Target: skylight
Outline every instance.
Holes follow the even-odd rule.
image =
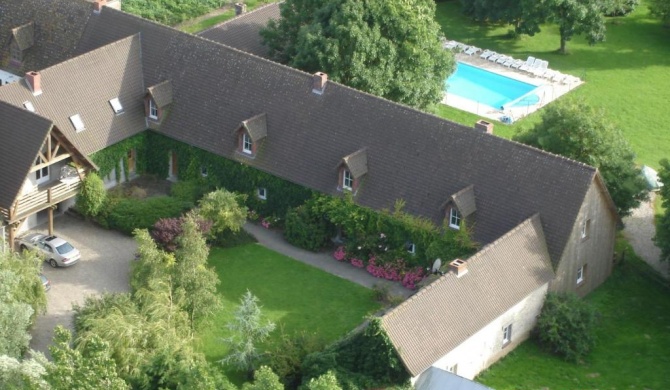
[[[34,112],[35,112],[35,108],[33,104],[29,101],[25,101],[23,104],[24,108],[29,111]]]
[[[118,114],[122,112],[123,110],[123,108],[118,98],[114,98],[110,100],[109,101],[109,102],[113,109],[115,114]]]
[[[75,115],[68,117],[75,128],[76,131],[79,132],[84,131],[85,127],[81,118],[79,114],[75,114]]]

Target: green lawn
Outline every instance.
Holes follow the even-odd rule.
[[[510,27],[506,25],[489,25],[477,24],[462,15],[459,1],[437,2],[437,19],[448,38],[504,53],[524,60],[530,55],[547,60],[550,68],[581,77],[587,83],[565,96],[582,97],[591,105],[604,108],[611,120],[618,124],[637,153],[639,163],[658,168],[658,161],[670,154],[670,133],[667,129],[670,118],[670,110],[666,107],[670,101],[670,30],[661,26],[659,21],[651,17],[644,3],[632,14],[626,17],[608,18],[606,42],[590,47],[580,36],[568,43],[569,55],[558,54],[559,40],[556,26],[544,26],[542,33],[531,36],[522,36],[518,39],[507,39],[506,34]],[[538,121],[542,110],[510,126],[496,124],[496,133],[504,137],[510,137],[518,129],[530,126]],[[438,110],[438,115],[468,125],[473,125],[476,115],[457,113],[454,109],[446,108]]]
[[[625,263],[616,266],[612,276],[599,288],[588,296],[588,300],[597,306],[602,315],[598,331],[598,343],[594,351],[581,364],[571,364],[539,350],[534,341],[527,341],[506,357],[479,376],[477,380],[498,390],[519,389],[670,389],[670,377],[667,370],[670,364],[670,288],[660,283],[658,278],[648,266],[635,257],[628,244],[620,240],[619,244],[628,247]]]
[[[210,361],[220,360],[226,354],[226,347],[218,340],[228,336],[225,325],[230,320],[242,294],[248,289],[259,298],[264,314],[289,334],[303,330],[317,334],[328,342],[334,341],[359,325],[367,314],[371,314],[382,308],[374,301],[372,291],[348,281],[322,271],[270,250],[257,243],[226,249],[212,248],[210,255],[210,264],[215,267],[221,281],[219,289],[224,301],[224,307],[215,317],[211,326],[201,333],[199,347]],[[228,376],[235,382],[241,383],[245,379],[229,372]],[[269,345],[279,336],[280,331],[276,330]]]

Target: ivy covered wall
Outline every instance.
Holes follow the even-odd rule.
[[[146,131],[139,134],[121,141],[106,148],[90,155],[91,160],[99,167],[98,175],[103,178],[116,169],[116,178],[119,182],[122,170],[118,169],[121,161],[123,161],[124,177],[129,177],[128,172],[128,151],[136,149],[136,172],[141,173],[146,172],[146,161],[147,163],[145,148],[146,150],[148,132]]]

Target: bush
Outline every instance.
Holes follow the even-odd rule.
[[[173,184],[170,190],[171,196],[186,202],[190,202],[195,204],[211,189],[209,185],[202,180],[195,179],[197,180],[191,180],[179,181]]]
[[[99,214],[106,202],[107,198],[107,193],[102,180],[97,174],[92,172],[87,175],[83,181],[81,189],[76,201],[76,208],[81,214],[87,217],[94,217]]]
[[[211,238],[212,242],[217,246],[223,248],[229,248],[253,243],[257,242],[257,238],[252,235],[243,229],[238,230],[240,231],[234,232],[228,230],[216,235],[215,237]]]
[[[608,0],[604,2],[604,15],[610,17],[619,16],[623,16],[627,15],[633,11],[639,4],[639,0]]]
[[[302,375],[301,364],[307,355],[321,351],[325,348],[325,341],[315,333],[308,333],[304,331],[290,335],[282,331],[281,338],[269,355],[268,364],[272,369],[280,378],[283,384],[289,389],[294,389],[298,387],[302,381]]]
[[[284,234],[287,241],[293,245],[301,248],[313,251],[317,251],[321,249],[327,244],[330,237],[330,230],[325,220],[311,213],[308,208],[303,206],[293,209],[289,209],[286,215]]]
[[[563,295],[549,293],[547,297],[538,320],[536,331],[540,345],[551,352],[560,356],[569,361],[577,362],[591,351],[596,342],[595,331],[598,313],[593,307],[573,294]]]
[[[176,239],[184,232],[182,226],[185,220],[183,216],[179,218],[163,218],[158,220],[153,226],[151,232],[151,236],[154,240],[159,245],[164,249],[170,251],[176,251],[177,245]],[[210,221],[199,219],[197,221],[199,230],[204,236],[208,235],[212,225]]]
[[[192,203],[184,202],[173,197],[163,196],[161,197],[153,197],[141,200],[135,199],[126,199],[116,200],[110,204],[110,209],[101,224],[111,229],[117,230],[129,235],[136,229],[150,229],[160,218],[171,218],[178,217],[184,212],[188,210],[192,207]]]

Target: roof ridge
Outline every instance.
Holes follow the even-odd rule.
[[[581,166],[585,168],[588,168],[594,171],[598,169],[590,165],[574,159],[555,153],[530,145],[517,141],[513,139],[505,139],[508,141],[526,148],[551,156],[555,157],[561,160],[564,160],[575,165]]]
[[[488,252],[497,246],[502,241],[513,235],[518,231],[527,225],[531,224],[535,218],[540,219],[539,213],[534,213],[533,215],[518,224],[513,228],[492,242],[490,244],[486,245],[466,260],[468,262],[475,260],[479,257]]]

